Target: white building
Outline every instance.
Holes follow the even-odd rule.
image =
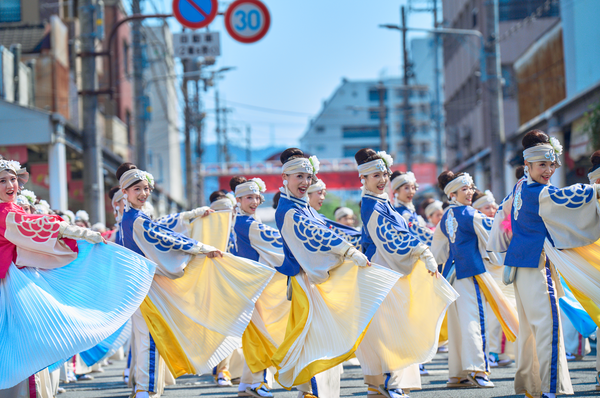
[[[380,150],[379,80],[359,80],[355,81],[343,79],[341,84],[324,104],[319,114],[311,121],[307,131],[300,141],[302,149],[321,158],[335,158],[352,157],[361,148],[368,147]],[[412,124],[414,128],[412,158],[414,163],[426,163],[435,161],[434,134],[430,121],[430,96],[427,86],[412,86],[410,104],[413,110]],[[402,132],[402,117],[403,87],[401,78],[388,78],[381,81],[385,88],[384,100],[386,107],[386,118],[388,151],[395,159],[396,164],[404,162],[404,138]]]
[[[174,199],[179,202],[184,202],[183,177],[183,172],[181,164],[181,153],[178,111],[178,99],[176,90],[175,63],[173,55],[172,36],[167,24],[162,26],[142,27],[146,45],[147,64],[144,70],[145,93],[149,96],[151,109],[150,118],[146,125],[146,129],[148,153],[147,166],[149,172],[154,176],[157,183],[163,189]],[[168,212],[168,209],[159,209],[160,213]]]

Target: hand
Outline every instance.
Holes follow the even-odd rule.
[[[207,210],[206,210],[202,216],[201,217],[201,218],[205,217],[214,212],[214,210],[213,209],[209,209]]]
[[[103,236],[102,238],[102,243],[107,244],[107,242],[105,238]]]
[[[428,272],[431,276],[435,276],[437,278],[435,279],[439,279],[441,275],[438,271],[433,272],[428,270]]]
[[[223,257],[223,253],[219,250],[214,250],[216,251],[212,251],[208,253],[207,252],[207,257],[210,258]]]
[[[350,251],[348,258],[358,266],[361,267],[369,267],[372,265],[371,264],[367,257],[361,252],[355,249]]]

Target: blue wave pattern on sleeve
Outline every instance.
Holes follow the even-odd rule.
[[[431,246],[433,238],[433,233],[429,230],[419,225],[415,222],[411,222],[410,224],[409,222],[409,228],[410,232],[416,236],[420,241],[428,246]]]
[[[391,254],[405,255],[409,253],[411,249],[415,247],[420,243],[418,238],[409,233],[402,233],[396,230],[390,221],[386,219],[383,215],[379,214],[376,231],[378,239],[383,242],[383,246],[386,251]]]
[[[343,240],[332,231],[302,219],[298,213],[294,212],[293,214],[294,224],[294,230],[296,235],[308,251],[315,252],[319,251],[324,252],[330,251],[332,246],[337,246],[343,243]]]
[[[554,203],[573,209],[578,208],[591,201],[594,196],[594,188],[591,186],[587,186],[580,184],[565,188],[552,190],[551,186],[550,197]]]
[[[488,231],[491,231],[493,224],[493,219],[492,219],[488,217],[483,217],[483,221],[482,224],[484,228]]]
[[[267,225],[258,222],[258,226],[260,231],[260,235],[263,240],[271,245],[276,248],[283,248],[283,241],[280,234],[276,229],[268,227]]]
[[[159,251],[166,252],[173,250],[190,250],[196,243],[196,242],[181,235],[169,230],[163,231],[160,225],[154,224],[151,220],[144,219],[143,223],[144,231],[144,237],[147,242],[155,246]]]
[[[179,214],[177,212],[176,214],[172,214],[159,218],[156,222],[170,229],[174,228],[176,226],[178,219]]]

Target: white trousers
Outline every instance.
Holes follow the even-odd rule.
[[[373,376],[365,375],[364,378],[364,383],[372,387],[376,388],[382,385],[387,389],[419,390],[421,389],[421,377],[418,363],[405,368],[382,375]]]
[[[306,393],[314,395],[320,398],[340,398],[340,380],[343,369],[341,364],[318,374],[313,377],[310,382],[296,386],[299,391],[298,397],[300,398]]]
[[[0,398],[30,398],[34,396],[37,398],[53,398],[55,394],[52,390],[52,384],[50,379],[50,375],[47,369],[45,369],[31,376],[22,382],[11,388],[0,390]]]
[[[498,354],[499,359],[511,359],[515,360],[516,354],[516,343],[508,341],[503,333],[502,326],[488,303],[487,306],[487,315],[486,335],[489,347],[488,352]]]
[[[160,357],[158,350],[150,333],[139,307],[132,317],[132,328],[134,336],[132,348],[136,352],[132,354],[133,360],[131,364],[130,375],[133,374],[135,379],[135,392],[144,391],[156,394],[153,396],[160,396],[164,390],[165,367],[164,361]]]
[[[453,287],[460,295],[456,301],[450,305],[448,312],[448,329],[449,341],[448,345],[449,357],[449,378],[466,378],[468,373],[475,372],[489,372],[487,357],[488,351],[485,326],[485,311],[486,303],[484,295],[474,277],[454,280]]]
[[[589,339],[584,337],[577,331],[572,323],[562,309],[560,309],[560,313],[565,349],[566,352],[579,357],[583,357],[590,353],[591,349]]]
[[[519,320],[518,349],[519,355],[514,385],[516,394],[528,393],[533,396],[538,396],[542,393],[573,394],[565,353],[562,331],[558,307],[558,298],[556,294],[556,283],[543,252],[538,268],[519,268],[514,283]]]

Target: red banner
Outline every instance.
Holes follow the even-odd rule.
[[[319,173],[318,177],[325,182],[328,190],[357,190],[361,188],[360,178],[357,171],[345,172],[327,172]],[[437,183],[437,169],[435,164],[431,163],[414,164],[412,170],[419,184],[424,185],[433,185]],[[248,178],[260,177],[265,183],[269,193],[277,192],[282,185],[281,174],[269,174],[267,175],[259,175],[245,176]],[[229,190],[229,182],[232,176],[223,176],[219,178],[219,188]],[[406,171],[405,165],[401,164],[393,167],[392,170]]]
[[[48,163],[35,163],[29,165],[30,179],[32,183],[43,187],[49,190],[49,168]],[[71,167],[70,163],[67,163],[67,182],[71,182]]]

